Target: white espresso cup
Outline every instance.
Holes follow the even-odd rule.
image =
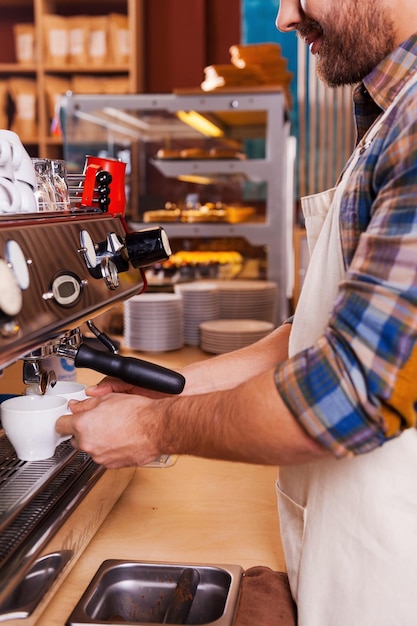
[[[70,381],[57,381],[55,385],[48,387],[46,391],[46,395],[51,396],[59,396],[67,399],[68,401],[73,399],[78,400],[84,400],[88,398],[85,392],[86,386],[81,383]]]
[[[54,455],[56,447],[62,442],[70,438],[70,436],[60,436],[55,429],[55,424],[58,418],[68,412],[68,402],[66,398],[59,396],[40,395],[35,394],[13,397],[1,403],[0,408],[2,426],[19,459],[26,461],[36,461],[50,458]]]

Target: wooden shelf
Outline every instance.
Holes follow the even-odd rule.
[[[0,0],[0,8],[3,7],[8,8],[13,7],[32,7],[33,3],[33,0]]]
[[[21,74],[36,74],[38,68],[35,64],[31,65],[26,65],[18,63],[0,63],[0,74],[14,74],[12,75]]]
[[[47,91],[47,81],[49,76],[60,76],[70,79],[74,74],[103,76],[110,75],[124,75],[127,79],[127,93],[138,93],[143,91],[144,77],[144,69],[142,43],[143,39],[144,0],[104,0],[86,7],[85,0],[0,0],[0,34],[3,44],[0,54],[0,80],[6,81],[12,78],[31,78],[36,81],[37,109],[37,122],[38,136],[29,139],[21,137],[23,142],[30,145],[32,155],[37,145],[36,155],[42,157],[56,157],[62,149],[62,141],[60,137],[54,137],[50,135],[51,120],[48,114]],[[104,67],[98,67],[89,64],[81,65],[54,65],[46,62],[44,53],[45,47],[44,36],[44,16],[53,14],[65,16],[90,14],[95,15],[108,15],[109,12],[117,12],[128,16],[129,38],[131,43],[130,60],[128,64],[117,65],[109,64]],[[34,24],[38,62],[31,64],[16,63],[15,58],[15,46],[13,28],[16,23],[25,23]]]
[[[109,65],[105,67],[97,67],[72,65],[58,66],[48,65],[44,67],[44,72],[48,74],[69,74],[69,75],[82,73],[91,74],[107,74],[118,73],[129,74],[130,69],[129,66],[123,65],[124,66]]]

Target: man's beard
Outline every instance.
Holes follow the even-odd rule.
[[[310,34],[317,33],[321,34],[320,48],[317,55],[317,73],[320,79],[332,87],[358,83],[366,76],[389,54],[396,48],[396,34],[393,22],[384,12],[380,5],[380,0],[373,0],[369,2],[362,0],[356,0],[349,3],[349,9],[344,1],[337,15],[335,10],[330,11],[318,22],[307,17],[297,29],[299,35],[304,38]]]

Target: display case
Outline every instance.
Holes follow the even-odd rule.
[[[128,163],[126,183],[128,220],[135,230],[155,222],[164,225],[175,253],[210,251],[220,253],[228,250],[235,251],[243,259],[234,276],[269,279],[278,284],[277,324],[288,315],[293,286],[294,143],[289,133],[284,96],[281,91],[264,91],[211,94],[194,93],[182,94],[148,94],[115,96],[66,95],[62,102],[62,125],[64,129],[64,155],[70,169],[81,171],[86,153],[120,158]]]

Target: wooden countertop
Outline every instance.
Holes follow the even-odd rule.
[[[284,570],[284,562],[279,535],[274,486],[276,469],[183,457],[172,467],[163,469],[151,468],[137,470],[131,482],[57,592],[38,622],[44,626],[63,626],[101,563],[107,559],[118,559],[171,562],[175,563],[238,564],[245,569],[255,565],[266,565],[275,570]]]
[[[186,457],[179,457],[173,466],[164,468],[137,468],[131,482],[61,586],[37,623],[50,626],[63,626],[93,576],[103,561],[110,558],[115,559],[222,564],[240,564],[244,569],[257,565],[265,565],[277,570],[284,570],[284,559],[280,540],[275,491],[277,468],[239,464]],[[164,354],[137,354],[137,356],[174,368],[195,360],[210,357],[195,348],[186,347],[182,350]],[[102,375],[86,370],[80,370],[78,376],[80,381],[91,384],[100,379]]]

